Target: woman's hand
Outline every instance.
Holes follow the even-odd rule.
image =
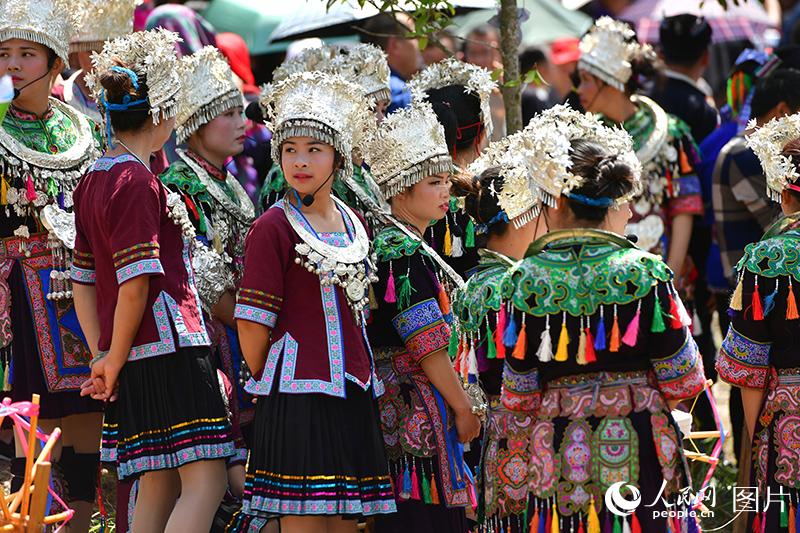
[[[472,412],[470,407],[469,409],[463,409],[455,412],[455,420],[459,441],[463,443],[469,443],[480,435],[481,427],[481,423],[479,417]]]
[[[120,363],[110,356],[106,356],[93,364],[92,366],[90,379],[83,383],[81,387],[81,396],[90,396],[96,400],[111,400],[115,399],[115,392],[120,371],[124,365],[124,361]]]

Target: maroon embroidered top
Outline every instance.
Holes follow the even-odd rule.
[[[288,220],[281,200],[265,212],[253,225],[246,239],[244,273],[237,296],[235,318],[262,324],[272,329],[266,363],[259,380],[252,379],[245,390],[258,395],[269,395],[273,390],[274,379],[278,380],[277,391],[281,393],[322,393],[338,397],[345,397],[345,379],[349,379],[366,390],[373,381],[373,367],[364,329],[356,321],[347,303],[347,297],[339,286],[321,284],[319,275],[310,272],[296,262],[295,245],[302,242]],[[319,238],[337,246],[346,246],[354,233],[353,224],[360,224],[361,220],[351,220],[341,212],[349,233],[318,234]],[[312,234],[316,233],[297,208],[291,207],[288,214]],[[375,380],[375,394],[381,394],[380,384]]]
[[[129,280],[141,275],[151,276],[146,308],[128,359],[132,360],[172,353],[179,347],[210,345],[202,317],[190,263],[189,242],[169,216],[167,201],[168,192],[155,175],[129,154],[114,158],[101,157],[83,178],[74,193],[77,233],[71,277],[74,282],[95,285],[97,293],[97,308],[100,324],[99,350],[103,354],[110,346],[119,286]]]

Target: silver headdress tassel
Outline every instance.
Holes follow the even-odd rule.
[[[410,106],[389,115],[365,142],[364,156],[385,199],[389,199],[428,176],[453,171],[453,165],[445,140],[444,131],[430,105],[423,101],[416,101]]]
[[[774,202],[781,202],[781,192],[789,186],[795,184],[800,176],[790,158],[781,154],[788,142],[800,139],[800,113],[779,118],[775,118],[745,137],[747,144],[757,156],[765,173],[767,186],[767,193]],[[748,129],[754,129],[756,125],[754,120],[748,124]]]
[[[74,10],[67,0],[0,0],[0,42],[12,39],[20,39],[38,43],[51,49],[63,61],[65,66],[69,65],[69,43],[77,28],[77,20],[74,14]]]
[[[273,133],[271,148],[273,161],[279,162],[282,142],[291,137],[312,137],[333,146],[344,160],[342,168],[337,171],[338,178],[349,177],[353,174],[352,151],[361,145],[363,139],[375,126],[375,120],[361,88],[338,75],[331,75],[321,72],[301,72],[292,75],[283,81],[265,86],[259,101],[261,108],[268,120],[267,126]]]
[[[69,48],[69,52],[101,51],[105,41],[128,35],[133,32],[133,24],[134,10],[139,0],[78,0],[76,3],[78,23],[78,30],[71,40]]]
[[[153,123],[157,124],[162,120],[168,120],[177,114],[180,89],[180,78],[178,74],[178,60],[174,45],[181,40],[178,34],[160,28],[147,31],[135,32],[127,36],[117,38],[105,43],[101,52],[92,54],[93,71],[86,76],[86,82],[102,114],[107,113],[104,105],[103,88],[99,81],[98,76],[116,66],[120,60],[147,84],[148,92],[147,98]]]
[[[409,83],[413,98],[425,100],[429,91],[455,85],[464,87],[464,91],[479,98],[481,111],[481,120],[486,132],[486,137],[490,139],[493,129],[493,125],[490,106],[490,98],[492,93],[498,86],[492,79],[489,70],[452,58],[448,58],[430,65],[413,77]]]
[[[184,142],[202,126],[222,114],[238,106],[243,106],[243,97],[233,78],[231,68],[217,48],[211,46],[207,46],[194,53],[180,59],[181,94],[176,123],[177,142],[180,144]]]
[[[587,71],[618,90],[623,91],[632,74],[632,67],[630,60],[640,50],[655,57],[655,51],[648,45],[642,44],[635,40],[635,32],[624,23],[605,16],[598,19],[589,32],[582,39],[580,43],[581,54],[578,65],[578,69]]]
[[[390,72],[385,53],[379,48],[370,44],[361,44],[349,45],[336,44],[306,49],[296,56],[280,65],[273,73],[273,82],[279,82],[286,79],[294,73],[316,71],[340,75],[348,81],[361,87],[365,96],[373,103],[385,100],[390,100],[391,96],[389,86]]]

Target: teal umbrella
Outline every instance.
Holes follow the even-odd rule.
[[[592,23],[592,18],[581,12],[568,9],[556,0],[518,0],[518,6],[527,10],[529,14],[528,19],[522,23],[522,47],[544,46],[556,39],[567,37],[580,37],[588,30]],[[477,26],[487,23],[493,17],[497,15],[497,9],[481,9],[453,18],[453,25],[449,28],[459,37],[465,38],[470,31]]]
[[[284,52],[288,46],[288,42],[270,44],[270,36],[279,23],[288,15],[297,9],[295,2],[283,0],[212,0],[202,15],[214,28],[218,32],[230,32],[238,34],[244,39],[251,55],[257,55]]]

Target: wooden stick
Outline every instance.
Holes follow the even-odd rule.
[[[22,516],[27,516],[30,503],[30,491],[31,479],[34,461],[33,458],[35,452],[36,438],[36,429],[38,425],[38,409],[41,397],[37,394],[32,394],[32,402],[35,407],[34,412],[30,418],[30,423],[28,439],[28,452],[26,458],[25,474],[22,492],[22,507],[21,512]]]
[[[684,439],[690,439],[695,440],[711,438],[721,438],[721,432],[717,430],[711,430],[709,431],[694,431],[684,435]]]
[[[38,456],[37,463],[45,462],[47,457],[50,452],[51,452],[57,441],[60,436],[61,432],[60,428],[56,427],[50,435],[47,441]]]
[[[46,462],[39,463],[34,481],[35,490],[31,499],[31,503],[26,533],[39,533],[42,528],[48,497],[48,489],[51,467],[51,463]],[[32,429],[36,426],[31,425]]]
[[[716,464],[719,460],[713,458],[706,454],[699,453],[686,450],[684,450],[684,454],[688,459],[695,460],[712,464]]]
[[[44,518],[43,524],[50,525],[67,519],[74,515],[74,510],[68,510],[55,515],[51,515]]]

